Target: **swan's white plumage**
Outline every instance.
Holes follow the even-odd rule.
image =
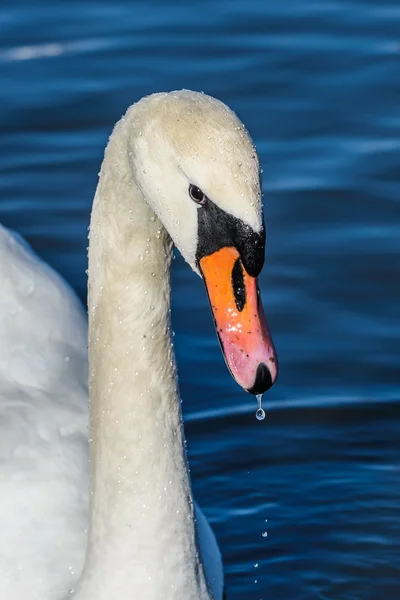
[[[87,365],[87,324],[83,309],[73,292],[56,273],[36,257],[18,237],[0,226],[0,496],[1,500],[0,521],[0,597],[15,600],[56,598],[73,586],[83,562],[87,523],[87,432],[88,428]]]
[[[235,114],[215,99],[190,91],[152,95],[131,107],[115,128],[106,150],[92,211],[89,257],[89,356],[91,468],[87,468],[88,449],[87,324],[82,307],[66,283],[36,257],[20,239],[0,228],[0,533],[0,598],[11,600],[62,600],[72,589],[75,600],[107,600],[114,595],[121,600],[222,600],[223,584],[221,557],[213,534],[202,513],[194,505],[187,466],[169,323],[171,238],[196,272],[197,206],[188,196],[188,183],[199,185],[219,206],[259,232],[262,222],[258,157],[250,138]],[[92,497],[89,508],[88,478]]]
[[[37,257],[19,236],[0,226],[0,333],[0,502],[0,598],[14,600],[56,600],[67,597],[76,585],[83,564],[88,524],[88,467],[87,321],[82,306],[72,290],[52,269]],[[196,507],[200,542],[208,575],[215,591],[223,588],[222,563],[215,537],[202,512]]]

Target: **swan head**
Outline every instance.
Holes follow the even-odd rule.
[[[145,198],[168,231],[173,241],[192,269],[203,277],[206,286],[218,337],[228,367],[235,380],[246,390],[255,394],[264,393],[277,379],[277,358],[265,318],[256,278],[264,265],[265,233],[263,220],[259,161],[255,147],[247,131],[234,112],[221,102],[204,94],[190,91],[180,91],[153,95],[143,99],[130,109],[129,121],[134,130],[129,135],[130,153],[135,179]]]

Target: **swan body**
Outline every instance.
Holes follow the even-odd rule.
[[[210,526],[194,503],[186,459],[181,413],[169,323],[170,301],[170,266],[173,241],[195,272],[209,271],[207,243],[212,245],[210,214],[227,214],[230,230],[238,222],[247,239],[261,239],[262,219],[258,159],[249,136],[235,115],[224,104],[199,93],[184,91],[150,96],[133,105],[115,128],[106,149],[92,210],[90,234],[88,298],[89,333],[84,312],[71,289],[17,237],[0,227],[0,473],[0,599],[29,600],[107,600],[114,595],[121,600],[223,600],[223,577],[220,553]],[[196,185],[215,202],[207,213],[188,196],[188,186]],[[250,303],[252,284],[246,270],[260,270],[247,246],[241,254]],[[226,362],[237,380],[249,378],[251,356],[245,366],[228,357]],[[272,383],[276,375],[273,356],[269,368]]]

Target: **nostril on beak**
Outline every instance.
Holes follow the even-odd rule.
[[[260,363],[257,368],[256,377],[255,382],[252,388],[247,390],[250,393],[255,395],[264,393],[272,387],[273,383],[271,374],[268,368],[264,363]]]

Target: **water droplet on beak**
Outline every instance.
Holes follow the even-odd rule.
[[[262,394],[257,394],[256,396],[258,404],[258,407],[256,413],[256,419],[260,421],[265,419],[265,412],[263,408],[262,407]]]

